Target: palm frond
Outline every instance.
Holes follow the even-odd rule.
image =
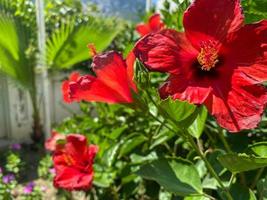
[[[20,19],[14,17],[8,14],[4,13],[0,13],[0,71],[14,80],[21,86],[30,89],[33,87],[34,74],[33,71],[34,63],[32,58],[31,60],[27,54],[27,51],[29,47],[30,41],[30,30],[21,23]]]
[[[75,20],[70,20],[69,22],[62,25],[53,33],[47,43],[47,62],[49,67],[54,68],[70,68],[75,64],[88,59],[90,56],[88,52],[87,43],[94,43],[96,47],[97,51],[102,51],[108,47],[116,36],[121,30],[120,24],[115,25],[111,20],[97,19],[92,19],[87,22],[83,22],[75,25]]]

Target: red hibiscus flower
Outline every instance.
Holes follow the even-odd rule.
[[[69,103],[75,101],[79,101],[83,100],[91,102],[91,101],[111,103],[133,103],[132,91],[136,91],[136,87],[133,81],[133,77],[135,57],[133,53],[131,52],[125,61],[122,57],[122,55],[114,51],[111,51],[100,55],[96,55],[94,48],[92,53],[94,53],[92,66],[96,76],[90,75],[81,76],[77,73],[73,73],[70,77],[68,81],[63,81],[62,89],[64,101]]]
[[[152,15],[149,19],[149,20],[147,24],[142,23],[137,25],[136,27],[136,31],[138,32],[141,37],[153,32],[156,32],[160,30],[164,27],[164,23],[162,22],[159,14],[156,14]]]
[[[53,156],[53,161],[55,169],[54,186],[58,188],[62,188],[70,191],[73,190],[87,190],[91,188],[94,174],[93,170],[93,166],[94,158],[98,150],[98,147],[94,145],[88,145],[86,137],[82,135],[76,134],[72,134],[67,136],[66,137],[66,143],[57,148]]]
[[[55,151],[57,145],[57,141],[60,140],[64,140],[66,136],[63,134],[61,134],[55,131],[52,131],[51,136],[51,137],[46,140],[45,143],[45,149],[49,151],[53,151],[51,152]]]
[[[185,100],[195,104],[205,104],[209,111],[216,119],[219,124],[231,132],[237,132],[243,129],[248,129],[255,128],[260,121],[267,102],[267,97],[266,88],[260,84],[267,80],[267,22],[266,20],[253,24],[244,25],[244,18],[239,0],[196,0],[187,10],[184,14],[183,22],[185,31],[184,33],[169,29],[166,29],[159,32],[150,34],[143,38],[137,43],[134,51],[136,56],[143,62],[146,67],[152,71],[166,72],[170,73],[169,79],[164,83],[160,89],[160,94],[163,99],[171,95],[173,99]]]

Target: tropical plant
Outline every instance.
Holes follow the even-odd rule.
[[[17,0],[15,1],[0,0],[0,68],[1,72],[16,82],[16,85],[22,88],[29,93],[31,99],[33,110],[33,135],[36,140],[42,138],[42,127],[40,119],[40,109],[38,103],[35,66],[36,66],[37,50],[36,40],[37,34],[36,32],[35,7],[32,1]],[[73,16],[69,15],[63,23],[55,22],[60,24],[59,28],[53,32],[51,28],[46,31],[49,38],[47,44],[47,65],[53,69],[70,68],[75,64],[88,59],[88,51],[86,47],[88,43],[95,43],[98,51],[101,51],[108,47],[120,30],[120,25],[115,26],[110,20],[103,19],[95,19],[84,14],[84,20],[81,20],[81,16],[77,17],[71,13]],[[52,2],[48,3],[51,7]],[[47,18],[52,19],[49,15]],[[81,7],[75,3],[74,5]]]
[[[78,24],[76,19],[69,19],[66,23],[62,23],[60,27],[53,32],[47,43],[47,47],[46,51],[47,57],[47,63],[49,67],[59,69],[66,69],[72,67],[73,65],[88,59],[90,56],[87,46],[90,43],[94,43],[96,47],[97,51],[102,51],[107,48],[120,31],[121,31],[122,27],[121,23],[118,20],[116,28],[115,25],[116,21],[112,20],[105,20],[102,18],[95,18],[91,17],[87,20]]]

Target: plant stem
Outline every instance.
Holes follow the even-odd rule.
[[[219,132],[218,135],[224,146],[227,153],[233,153],[233,151],[232,151],[230,146],[223,134],[223,132],[222,128],[219,128]],[[244,185],[246,185],[246,179],[244,173],[240,173],[239,175],[242,183]],[[230,188],[230,185],[229,186]]]
[[[225,148],[227,153],[232,153],[231,147],[230,146],[225,138],[223,134],[223,131],[220,127],[219,129],[219,134],[218,132],[219,137],[223,144]]]
[[[220,186],[223,190],[226,195],[226,196],[228,200],[233,200],[233,199],[229,191],[223,184],[220,178],[215,171],[207,159],[204,154],[199,148],[197,144],[195,143],[194,139],[188,131],[184,129],[185,130],[178,132],[181,134],[179,134],[184,140],[185,141],[187,140],[191,145],[192,147],[200,157],[205,163],[207,168],[212,176],[216,179]],[[156,102],[155,102],[153,98],[148,91],[147,94],[149,98],[156,107],[158,108],[158,106]],[[173,124],[176,125],[176,122],[171,119],[173,118],[169,117],[168,118],[175,123]],[[181,129],[182,128],[175,126],[179,129]],[[158,111],[161,112],[161,110]],[[186,134],[183,133],[185,132]]]
[[[258,180],[261,176],[264,171],[265,168],[264,167],[260,169],[259,169],[251,185],[251,189],[254,189],[258,181]]]
[[[221,180],[209,162],[202,151],[199,149],[192,136],[188,133],[188,137],[187,137],[189,142],[193,148],[205,163],[206,166],[209,171],[214,178],[216,179],[220,186],[224,191],[228,200],[233,200],[233,199],[229,191],[223,184]]]

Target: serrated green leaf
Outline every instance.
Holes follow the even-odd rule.
[[[167,99],[160,102],[160,109],[169,117],[174,121],[179,122],[183,121],[184,120],[194,113],[196,106],[187,102],[178,100],[174,100],[170,98]]]
[[[222,155],[218,157],[219,162],[226,168],[233,173],[238,173],[240,172],[253,170],[267,166],[267,158],[263,158],[259,157],[251,156],[244,154],[236,154],[232,153],[234,154],[228,154]]]
[[[137,174],[146,179],[153,180],[157,182],[162,186],[168,191],[183,196],[187,196],[193,194],[201,194],[202,190],[201,181],[198,173],[195,167],[192,163],[188,161],[183,159],[159,159],[141,167]]]

